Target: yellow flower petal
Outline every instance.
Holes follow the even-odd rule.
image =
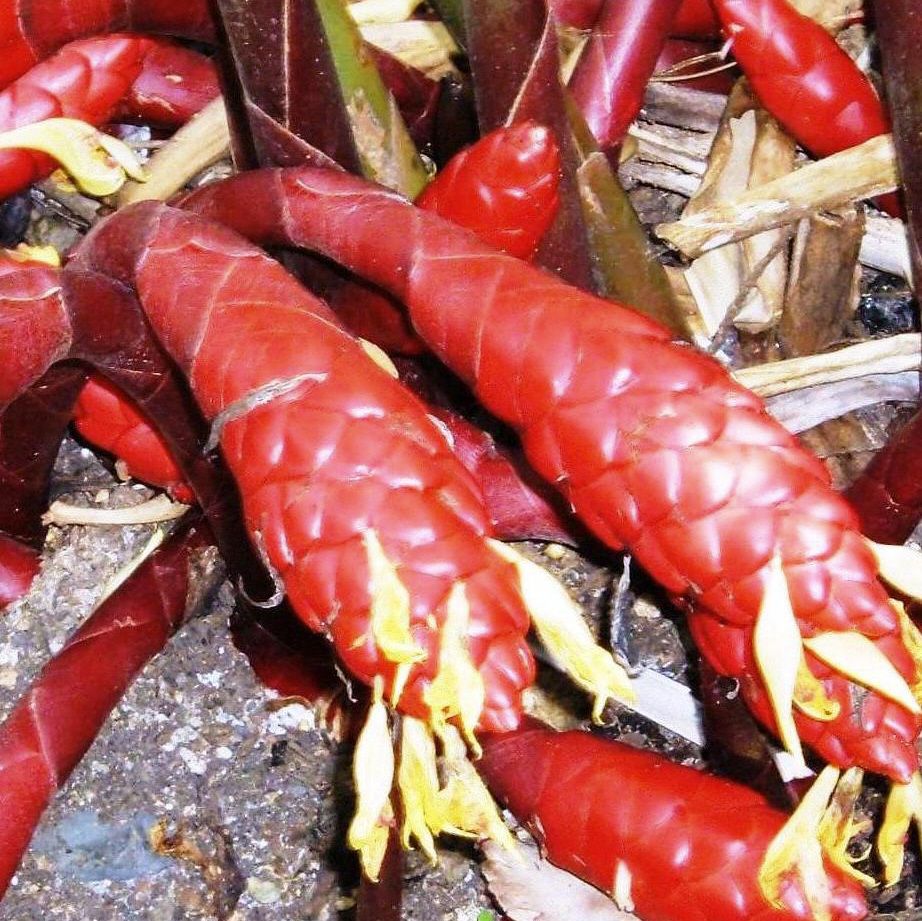
[[[841,674],[853,681],[877,692],[915,714],[922,713],[909,686],[886,655],[867,637],[855,631],[829,631],[804,640],[803,644],[811,653]]]
[[[776,723],[780,739],[785,748],[797,761],[800,766],[805,766],[803,751],[794,721],[792,711],[798,672],[803,654],[802,638],[791,605],[785,577],[780,558],[776,556],[772,561],[768,581],[753,631],[753,647],[755,660],[764,684]]]
[[[0,251],[6,257],[18,262],[37,262],[54,267],[60,267],[62,263],[60,255],[52,245],[32,245],[21,243],[14,249],[4,249]]]
[[[78,120],[66,118],[54,118],[13,129],[0,134],[0,149],[28,149],[40,151],[56,159],[84,192],[90,195],[101,196],[112,194],[124,184],[126,173],[134,179],[143,179],[144,175],[138,160],[126,145],[114,138],[102,134],[91,126]]]
[[[818,836],[826,854],[835,865],[848,875],[865,886],[872,887],[876,885],[874,878],[861,872],[854,867],[854,863],[865,859],[870,851],[870,845],[861,856],[853,857],[848,851],[848,847],[855,835],[868,830],[870,823],[866,821],[855,822],[854,811],[861,787],[864,772],[859,768],[853,767],[843,772],[819,825]]]
[[[829,802],[839,780],[839,770],[828,765],[817,778],[795,811],[769,845],[759,870],[758,881],[762,893],[774,905],[780,908],[784,907],[781,895],[783,883],[791,872],[795,872],[802,883],[801,887],[813,911],[816,921],[827,921],[830,917],[830,887],[823,863],[823,850],[818,839],[820,827]]]
[[[832,721],[838,716],[841,709],[838,702],[828,697],[822,684],[810,670],[803,655],[796,673],[793,702],[797,709],[814,719],[820,721]]]
[[[489,540],[491,548],[501,557],[515,566],[518,572],[523,601],[544,646],[557,663],[575,682],[594,696],[593,718],[599,720],[605,704],[610,697],[630,704],[634,697],[627,673],[615,662],[610,653],[596,644],[578,606],[570,597],[562,585],[550,573],[521,555],[511,547],[497,540]]]
[[[906,837],[910,824],[914,822],[921,837],[922,835],[922,779],[917,772],[908,784],[893,783],[886,805],[883,822],[878,835],[877,850],[883,864],[885,885],[894,885],[899,879],[902,871]]]
[[[866,539],[867,545],[876,558],[881,578],[904,594],[915,599],[922,600],[922,554],[917,550],[909,546],[881,544]]]
[[[393,810],[389,799],[394,777],[394,757],[386,708],[381,699],[381,679],[376,680],[375,697],[356,744],[353,762],[353,772],[356,795],[356,810],[348,832],[348,843],[351,848],[358,851],[364,872],[371,880],[376,881],[386,851],[389,829],[393,821]]]
[[[110,135],[99,132],[96,139],[98,146],[104,150],[114,162],[120,166],[127,176],[138,182],[145,182],[147,177],[141,165],[133,151],[122,141]]]
[[[410,597],[407,588],[401,581],[396,567],[387,556],[375,531],[369,528],[363,535],[371,579],[370,592],[370,624],[375,643],[388,661],[399,664],[420,662],[426,658],[426,651],[416,644],[410,631]]]
[[[911,655],[916,668],[916,680],[911,688],[916,702],[922,704],[922,633],[906,612],[904,605],[899,601],[891,599],[891,604],[898,614],[901,631],[901,638],[905,647]]]
[[[439,671],[424,695],[424,701],[430,707],[432,724],[437,731],[448,720],[457,717],[469,745],[479,754],[479,746],[473,733],[484,707],[486,695],[483,679],[470,658],[467,641],[470,612],[464,584],[459,582],[453,585],[446,604],[446,617],[440,633]]]
[[[438,834],[444,825],[439,797],[439,781],[437,769],[435,744],[430,731],[422,721],[404,715],[401,724],[401,752],[398,773],[398,786],[400,791],[404,817],[401,834],[402,846],[408,850],[414,837],[431,862],[437,862],[433,834]]]
[[[440,795],[443,829],[458,835],[481,839],[493,840],[507,850],[515,850],[515,840],[503,822],[496,804],[468,757],[466,746],[457,729],[449,724],[436,730],[443,747],[443,768],[447,781]]]

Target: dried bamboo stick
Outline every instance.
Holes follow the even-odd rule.
[[[850,202],[894,190],[898,184],[892,135],[882,135],[855,147],[806,166],[789,175],[765,184],[740,196],[732,202],[722,203],[677,221],[660,225],[656,229],[657,234],[687,256],[694,257],[722,245],[749,237],[756,233],[797,221],[818,211],[840,207]]]
[[[792,433],[799,433],[855,410],[889,401],[913,402],[919,399],[919,375],[917,371],[906,371],[893,374],[871,374],[865,377],[819,385],[776,395],[767,399],[766,404],[769,412]]]
[[[165,201],[186,185],[194,176],[227,154],[230,146],[230,136],[223,99],[219,96],[207,105],[172,137],[168,143],[157,151],[146,166],[147,181],[143,182],[127,182],[116,197],[120,207],[142,200],[156,200]]]
[[[733,374],[738,382],[764,397],[812,386],[877,374],[891,374],[919,369],[922,365],[922,336],[917,333],[906,333],[884,338],[868,340],[831,352],[795,358],[737,370]]]

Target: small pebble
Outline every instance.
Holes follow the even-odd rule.
[[[0,203],[0,247],[13,247],[22,241],[29,223],[31,212],[31,200],[27,192],[8,198]]]
[[[251,877],[247,879],[246,885],[247,891],[253,900],[261,904],[271,904],[278,901],[281,897],[282,891],[279,885],[273,881],[263,879],[256,877]]]
[[[11,689],[15,687],[16,685],[19,673],[18,670],[10,667],[2,667],[0,670],[0,687]]]

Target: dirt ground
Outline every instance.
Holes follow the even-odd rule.
[[[353,895],[354,869],[342,846],[343,819],[333,791],[348,785],[348,756],[315,723],[313,713],[299,703],[274,709],[275,694],[259,685],[245,657],[233,647],[227,627],[233,593],[226,583],[202,614],[186,624],[132,686],[76,772],[46,814],[31,849],[0,907],[1,921],[163,921],[305,919],[347,918]],[[0,714],[8,711],[45,659],[86,616],[107,580],[145,546],[150,527],[51,528],[43,570],[31,592],[0,621]],[[469,852],[447,852],[437,871],[414,859],[408,866],[406,919],[473,921],[489,903]],[[117,506],[135,504],[150,494],[146,489],[115,482],[87,451],[72,445],[60,472],[71,501],[89,505],[100,499]],[[160,856],[149,847],[150,831],[159,825],[187,845],[188,859]]]

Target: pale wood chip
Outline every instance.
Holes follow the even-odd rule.
[[[530,844],[522,844],[519,849],[520,859],[489,841],[483,848],[487,858],[482,867],[491,892],[507,916],[514,921],[570,921],[577,918],[581,921],[636,921],[636,916],[618,908],[612,898],[567,872],[556,867],[540,856],[536,847]]]

